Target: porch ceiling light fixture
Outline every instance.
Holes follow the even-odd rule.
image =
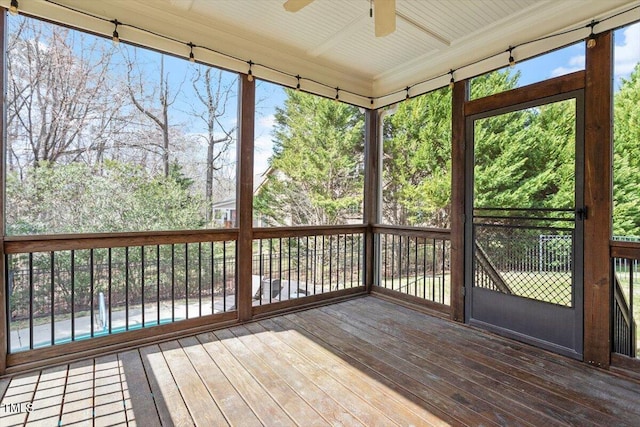
[[[119,22],[116,18],[116,20],[113,20],[112,22],[115,26],[112,37],[112,41],[114,45],[118,45],[120,41],[119,34],[117,30],[118,28]]]
[[[195,57],[194,54],[193,49],[195,46],[192,42],[188,42],[190,43],[187,43],[187,47],[188,45],[190,49],[189,57],[189,61],[192,63],[196,62],[195,61]]]
[[[19,14],[19,5],[18,0],[11,0],[9,9],[9,13],[14,16]]]
[[[339,87],[336,87],[336,94],[334,100],[336,102],[340,101],[339,100],[339,91],[340,91]]]
[[[248,62],[249,68],[247,74],[247,80],[251,82],[252,81],[254,80],[254,77],[252,73],[252,65],[254,64],[250,59]]]
[[[513,49],[515,48],[510,46],[508,49],[509,55],[509,60],[508,58],[509,65],[512,69],[516,64],[516,62],[514,57],[513,56]]]
[[[410,88],[408,85],[405,89],[406,91],[406,95],[405,99],[409,99],[410,98],[410,94],[409,92]]]
[[[453,88],[455,84],[454,73],[455,72],[452,68],[449,73],[451,76],[449,84],[449,88],[453,89]]]
[[[301,77],[300,75],[296,75],[297,82],[296,86],[296,90],[299,91],[301,87],[301,81],[300,83]]]
[[[591,49],[595,47],[597,43],[596,40],[594,32],[594,28],[597,23],[596,21],[593,21],[587,26],[590,27],[590,31],[591,31],[587,41],[587,48]]]

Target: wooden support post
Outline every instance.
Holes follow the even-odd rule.
[[[367,230],[365,236],[365,273],[364,275],[367,292],[371,292],[377,272],[376,251],[374,247],[374,238],[372,230],[372,225],[379,222],[381,181],[380,183],[380,165],[379,126],[380,118],[378,110],[367,110],[365,113],[365,153],[364,157],[365,167],[364,210],[364,221],[367,226]]]
[[[465,141],[466,135],[464,105],[467,100],[468,86],[467,79],[455,83],[452,96],[452,179],[451,206],[451,239],[450,258],[451,296],[450,300],[451,308],[451,318],[456,321],[464,322],[465,304],[464,292],[465,244],[464,234],[465,230],[465,185],[467,174],[465,158]]]
[[[596,35],[596,46],[586,49],[585,131],[585,146],[584,150],[585,164],[584,199],[588,210],[588,216],[584,224],[584,360],[591,364],[602,367],[608,367],[610,363],[611,345],[611,306],[612,292],[609,244],[611,234],[612,202],[612,119],[613,35],[611,31]]]
[[[238,320],[247,322],[252,316],[252,262],[253,230],[253,184],[254,140],[255,96],[255,80],[249,81],[246,75],[241,75],[240,80],[239,109],[239,127],[237,157],[237,226],[239,230],[237,244],[236,266],[237,270],[237,300]]]
[[[6,269],[4,247],[6,209],[5,200],[5,156],[6,148],[5,144],[6,140],[6,113],[3,113],[0,122],[0,136],[2,141],[0,149],[0,375],[4,374],[6,369],[7,354],[8,350],[7,345],[7,337],[9,333],[7,321],[7,308],[8,296],[6,292],[7,287],[5,269]],[[5,74],[6,70],[6,60],[5,56],[6,48],[6,32],[7,34],[6,22],[7,10],[0,7],[0,65],[0,93],[4,102],[5,93],[5,89],[4,85],[6,78]]]

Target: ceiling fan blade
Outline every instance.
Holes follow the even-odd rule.
[[[300,10],[315,0],[287,0],[283,5],[285,10],[289,12],[296,12]]]
[[[396,29],[396,16],[395,12],[396,0],[373,0],[374,10],[375,37],[382,37],[393,33]]]

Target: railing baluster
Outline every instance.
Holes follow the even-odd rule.
[[[215,248],[213,242],[211,242],[211,314],[215,314],[216,310],[215,309],[215,288],[216,279],[215,256]]]
[[[343,268],[343,281],[344,287],[346,290],[347,286],[347,238],[348,234],[344,234],[344,247]],[[348,286],[351,287],[353,286]]]
[[[95,316],[94,311],[94,250],[90,249],[89,257],[90,279],[89,278],[90,284],[90,318],[91,316],[90,323],[90,333],[91,337],[94,337],[94,320]]]
[[[189,302],[188,304],[189,298],[189,256],[188,243],[185,243],[185,318],[188,319],[189,317]]]
[[[629,276],[629,340],[629,355],[634,358],[636,354],[636,346],[634,328],[635,328],[634,311],[634,294],[633,290],[634,284],[634,265],[630,261]]]
[[[313,283],[313,292],[314,296],[316,294],[317,286],[317,270],[318,266],[317,241],[317,236],[313,236],[313,252],[312,263],[313,271],[312,269]]]
[[[50,289],[51,321],[51,346],[55,345],[55,258],[54,251],[50,251]]]
[[[34,340],[33,327],[33,285],[34,287],[33,278],[33,253],[29,253],[28,261],[29,279],[28,278],[29,286],[29,348],[33,349]]]
[[[272,265],[273,257],[273,239],[269,239],[269,291],[268,296],[269,294],[268,300],[270,304],[272,299],[272,293],[273,271],[273,263]]]
[[[259,239],[259,275],[260,285],[257,291],[259,294],[259,305],[262,305],[263,301],[263,290],[262,288],[264,284],[264,268],[263,243],[263,239]],[[256,296],[252,295],[252,298]]]
[[[129,331],[129,246],[126,246],[125,249],[125,330]]]
[[[110,335],[112,332],[112,249],[108,247],[108,298],[109,300],[108,307],[109,320],[108,331]]]
[[[414,238],[415,243],[414,246],[414,264],[415,272],[414,291],[414,296],[418,297],[418,283],[419,279],[418,258],[418,237]]]
[[[141,319],[142,327],[145,327],[145,247],[140,245],[141,251]]]
[[[440,293],[440,303],[445,304],[445,300],[444,296],[445,292],[445,282],[446,274],[445,276],[446,262],[446,241],[442,239],[442,264],[441,273],[440,288],[441,286]]]
[[[321,293],[324,293],[324,277],[325,253],[325,237],[327,237],[323,235],[322,238],[322,252],[321,273],[321,280],[322,284],[321,289]],[[331,278],[329,275],[329,288],[331,288]],[[329,256],[329,260],[330,262],[330,258]]]
[[[410,292],[410,276],[411,272],[410,271],[411,267],[410,262],[410,256],[411,236],[407,236],[407,243],[406,241],[407,248],[406,257],[407,261],[406,280],[406,293],[409,294]]]
[[[340,236],[339,233],[336,237],[337,240],[336,245],[336,259],[335,263],[336,267],[335,266],[336,272],[336,291],[337,289],[338,291],[340,282],[339,278],[340,258]],[[330,274],[332,274],[332,271],[330,267]]]
[[[283,267],[282,265],[283,261],[282,242],[282,238],[278,238],[278,255],[279,253],[278,260],[278,278],[280,282],[280,289],[282,289],[283,285]],[[280,293],[278,293],[278,299],[281,299]],[[272,294],[275,293],[272,290]]]
[[[226,295],[227,273],[226,252],[227,250],[226,241],[223,241],[223,263],[222,267],[223,277],[223,312],[227,312],[226,299]]]
[[[156,279],[156,325],[160,325],[161,314],[160,293],[160,288],[161,280],[160,282],[161,272],[160,247],[160,245],[156,245],[156,268],[157,272]]]
[[[436,272],[437,267],[436,264],[437,260],[436,257],[436,238],[432,239],[432,280],[431,299],[435,301],[435,292]]]
[[[71,257],[70,261],[71,287],[71,341],[75,341],[75,250],[71,250],[70,253]]]
[[[300,262],[300,238],[298,235],[296,238],[296,261],[297,275],[296,280],[298,289],[299,289],[301,281],[300,274],[301,263]]]
[[[291,283],[291,237],[290,237],[288,238],[287,239],[288,256],[288,260],[287,271],[288,275],[287,279],[289,280],[289,283]],[[290,285],[289,288],[290,290]]]
[[[425,238],[424,237],[422,246],[423,250],[423,281],[422,298],[423,298],[427,299],[426,290],[427,268],[427,239]]]
[[[392,241],[391,262],[391,289],[394,290],[394,286],[395,268],[395,235],[392,235]]]
[[[199,305],[198,316],[201,317],[202,315],[202,243],[198,241],[198,307]]]
[[[175,244],[171,244],[171,301],[171,317],[173,323],[175,320]]]
[[[9,269],[11,256],[9,254],[5,254],[5,273],[4,271],[5,279],[5,288],[4,290],[7,302],[6,303],[5,316],[5,320],[8,330],[6,334],[7,344],[7,350],[11,352],[11,315],[11,311],[9,306],[10,302],[10,294],[11,296],[10,287],[10,274],[9,276],[10,268]]]
[[[309,294],[308,290],[309,276],[309,236],[306,236],[305,255],[305,295]]]

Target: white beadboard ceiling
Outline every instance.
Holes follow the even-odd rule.
[[[444,85],[449,81],[448,70],[453,69],[458,80],[506,65],[508,56],[506,48],[570,29],[582,28],[575,32],[518,47],[513,52],[516,59],[523,59],[586,37],[590,30],[584,27],[589,22],[618,15],[596,26],[596,32],[640,20],[640,0],[396,0],[396,31],[387,37],[375,38],[373,21],[369,16],[369,0],[316,0],[295,14],[283,9],[283,0],[20,0],[20,8],[23,12],[111,36],[114,26],[107,21],[116,19],[124,24],[118,28],[122,40],[130,41],[184,56],[189,53],[186,41],[208,47],[224,55],[196,48],[194,52],[199,61],[246,73],[249,59],[257,64],[252,70],[254,75],[289,86],[296,86],[295,74],[302,76],[302,89],[328,96],[335,96],[335,87],[341,87],[340,99],[366,107],[371,107],[370,97],[374,99],[374,107],[404,99],[404,88],[410,85],[412,96]],[[144,29],[185,43],[178,43],[138,30]],[[480,63],[476,62],[494,54],[500,55]],[[10,0],[0,0],[7,7]]]

